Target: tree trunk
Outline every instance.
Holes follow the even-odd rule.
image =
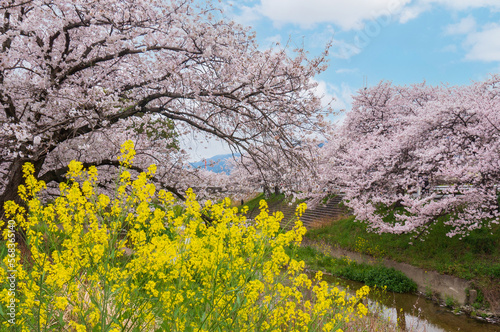
[[[268,186],[266,185],[264,185],[263,188],[263,192],[265,197],[268,198],[271,196],[271,192]]]
[[[22,170],[23,165],[27,162],[31,162],[35,166],[35,171],[34,175],[37,177],[41,169],[45,159],[45,157],[37,160],[32,160],[25,158],[20,158],[15,160],[10,166],[8,180],[4,192],[0,196],[0,218],[5,221],[5,216],[4,203],[11,200],[20,205],[25,206],[18,194],[18,186],[24,183],[23,175]]]
[[[4,191],[0,196],[0,219],[7,221],[5,214],[4,203],[8,201],[13,201],[26,208],[26,204],[21,199],[18,194],[18,186],[24,183],[24,180],[22,170],[23,165],[27,162],[31,162],[35,168],[35,177],[37,177],[45,160],[45,156],[35,161],[25,158],[21,158],[14,160],[10,166],[8,180]],[[16,244],[21,253],[21,262],[31,261],[31,253],[26,243],[26,234],[21,228],[16,226]],[[8,223],[6,221],[0,230],[2,231],[7,227]]]
[[[275,196],[279,196],[280,194],[280,189],[278,185],[277,184],[274,188],[274,190]]]

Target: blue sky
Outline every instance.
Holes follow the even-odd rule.
[[[262,48],[272,47],[277,42],[292,47],[304,47],[312,56],[320,54],[329,40],[333,42],[329,58],[329,68],[317,78],[319,84],[318,93],[325,96],[325,100],[336,99],[333,105],[335,110],[350,109],[351,95],[364,86],[364,80],[369,87],[384,79],[402,85],[425,82],[434,86],[445,82],[454,85],[468,84],[472,81],[484,80],[491,74],[500,72],[500,0],[286,0],[221,0],[226,16],[242,24],[251,26],[257,32],[257,40]],[[226,151],[215,144],[207,151],[200,152],[203,157]]]
[[[252,26],[262,47],[269,47],[276,41],[293,46],[302,46],[313,55],[320,53],[330,39],[333,43],[328,70],[318,78],[328,94],[336,97],[338,107],[349,106],[349,96],[363,86],[363,76],[370,85],[375,85],[381,80],[389,80],[397,84],[411,84],[425,81],[432,85],[444,83],[460,85],[487,78],[489,74],[500,71],[500,0],[301,0],[259,0],[233,1],[225,0],[226,14],[240,23]]]

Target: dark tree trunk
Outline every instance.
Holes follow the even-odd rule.
[[[279,186],[276,185],[274,188],[274,192],[276,196],[279,196],[280,195],[280,191]]]
[[[22,206],[26,207],[26,204],[21,199],[18,194],[18,186],[24,183],[24,180],[22,170],[23,165],[27,162],[31,162],[35,168],[35,177],[37,177],[45,160],[45,156],[37,160],[32,160],[25,158],[16,159],[10,166],[9,171],[8,182],[6,183],[4,192],[0,196],[0,218],[5,221],[7,221],[5,214],[4,203],[8,201],[13,201]],[[16,242],[21,253],[21,262],[31,261],[31,253],[26,243],[26,234],[21,228],[16,226]],[[5,222],[2,231],[7,226],[7,222]]]
[[[27,162],[31,162],[35,168],[35,177],[37,177],[40,171],[45,160],[44,157],[38,160],[32,160],[25,158],[20,158],[15,160],[10,166],[8,180],[4,192],[0,196],[0,218],[5,220],[5,216],[4,203],[11,200],[24,207],[24,205],[18,194],[18,186],[24,183],[23,175],[22,170],[23,165]]]
[[[268,186],[266,185],[264,185],[263,188],[263,192],[265,197],[268,198],[271,196],[271,192]]]

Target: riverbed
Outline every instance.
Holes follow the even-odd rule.
[[[443,307],[421,296],[413,294],[405,294],[389,292],[372,291],[369,297],[369,306],[374,310],[378,310],[385,318],[389,319],[408,331],[443,332],[459,331],[464,332],[500,332],[500,325],[492,324],[471,318],[464,314],[456,314],[446,307]],[[339,278],[324,274],[323,279],[333,285],[337,285],[342,288],[347,288],[354,292],[365,284]],[[379,308],[375,308],[378,302]]]

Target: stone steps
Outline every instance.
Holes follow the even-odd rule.
[[[343,215],[347,214],[347,210],[338,204],[342,202],[342,196],[335,196],[329,200],[326,204],[319,203],[314,207],[307,209],[301,218],[303,223],[306,228],[316,228],[329,223],[337,219]],[[280,211],[284,214],[282,225],[283,228],[290,228],[294,226],[296,204],[290,205],[284,201],[272,202],[268,207],[270,214]],[[251,219],[258,215],[259,211],[252,211],[248,214]]]

